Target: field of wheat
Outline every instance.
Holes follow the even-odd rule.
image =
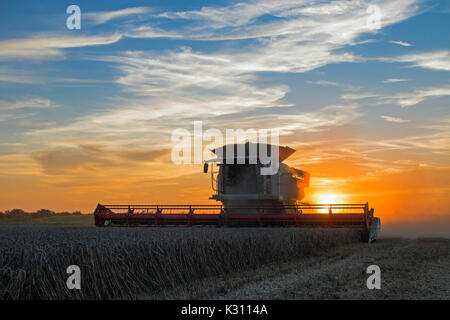
[[[338,245],[359,241],[359,232],[345,229],[247,228],[113,228],[22,226],[0,226],[0,300],[9,299],[134,299],[139,296],[153,294],[201,279],[255,269],[263,265],[308,256]],[[66,285],[67,275],[66,270],[69,265],[79,265],[81,272],[81,290],[69,290]]]

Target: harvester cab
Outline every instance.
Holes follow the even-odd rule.
[[[225,208],[239,207],[278,206],[296,204],[306,196],[304,189],[309,186],[309,173],[289,166],[282,162],[296,151],[288,147],[278,146],[273,146],[269,144],[257,144],[248,143],[240,145],[228,145],[212,150],[218,157],[204,162],[207,164],[212,163],[211,176],[212,188],[215,193],[209,198],[222,202]],[[272,165],[274,170],[263,175],[263,169],[268,167]],[[271,152],[274,148],[278,148],[276,158],[272,158]],[[219,167],[217,177],[214,176],[214,163]],[[244,156],[237,156],[239,148],[244,152]],[[267,163],[263,163],[263,158]]]

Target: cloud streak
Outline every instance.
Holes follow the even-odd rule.
[[[395,78],[388,78],[390,79],[383,80],[382,83],[393,83],[402,82],[409,81],[409,79]]]
[[[406,123],[411,121],[409,120],[397,117],[388,116],[384,115],[379,116],[388,122],[399,123]]]
[[[101,24],[105,23],[114,19],[131,16],[148,13],[152,10],[147,7],[135,7],[133,8],[127,8],[113,11],[109,11],[86,13],[82,15],[96,24]]]
[[[450,96],[450,87],[438,87],[434,88],[430,88],[420,89],[410,93],[406,94],[400,94],[392,98],[402,107],[410,107],[418,104],[428,98],[446,96]]]
[[[383,93],[369,93],[371,92],[363,93],[349,93],[341,95],[341,99],[348,100],[358,100],[373,99],[379,104],[396,104],[402,107],[411,107],[416,105],[430,98],[449,96],[450,94],[450,86],[443,86],[441,87],[433,87],[419,88],[413,91],[409,92],[404,92],[391,95],[387,95]]]
[[[114,43],[118,41],[123,37],[117,33],[110,35],[88,36],[51,36],[49,37],[43,34],[32,38],[8,40],[0,41],[0,59],[6,60],[25,59],[40,59],[57,56],[62,56],[63,54],[61,49],[70,48],[90,46],[105,45]]]
[[[10,111],[25,108],[45,108],[54,107],[55,105],[48,99],[36,97],[36,98],[21,100],[15,102],[1,101],[0,99],[0,111],[3,110]]]
[[[409,47],[413,46],[413,45],[407,42],[401,41],[393,41],[393,40],[389,42],[402,46],[407,47]]]
[[[426,69],[435,70],[450,71],[450,51],[435,51],[431,52],[427,52],[405,55],[396,57],[384,58],[380,58],[381,61],[393,63],[393,62],[408,63],[413,67],[417,67]]]

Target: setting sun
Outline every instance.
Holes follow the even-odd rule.
[[[319,193],[314,196],[314,199],[315,197],[317,203],[320,204],[333,204],[342,202],[342,196],[337,194],[329,193]]]

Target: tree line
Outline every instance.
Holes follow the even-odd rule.
[[[47,209],[41,209],[34,212],[27,212],[21,209],[13,209],[11,210],[7,210],[4,212],[0,212],[0,219],[5,218],[30,218],[28,217],[34,218],[45,217],[58,216],[79,215],[83,214],[79,211],[69,212],[66,211],[62,212],[57,212]]]

